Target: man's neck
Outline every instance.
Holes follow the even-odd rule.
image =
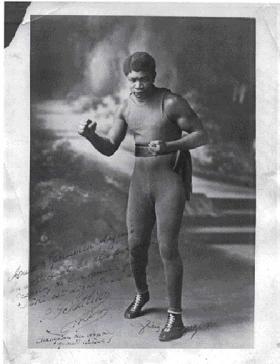
[[[140,95],[137,95],[133,93],[133,97],[134,97],[136,101],[140,103],[148,101],[154,94],[156,90],[156,88],[153,84],[146,92]]]

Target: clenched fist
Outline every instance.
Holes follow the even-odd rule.
[[[87,121],[80,124],[78,129],[78,133],[82,136],[89,139],[91,137],[95,134],[97,123],[92,121],[88,119]]]
[[[151,153],[154,155],[164,154],[167,150],[167,147],[165,142],[160,140],[152,140],[148,145],[148,147]]]

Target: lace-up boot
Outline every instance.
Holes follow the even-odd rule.
[[[124,314],[125,318],[132,319],[142,315],[141,309],[145,304],[145,303],[149,301],[149,292],[148,292],[141,294],[137,294],[134,299],[132,303],[129,305]]]
[[[167,321],[159,336],[159,340],[162,341],[168,341],[180,338],[184,333],[185,332],[185,328],[182,321],[182,315],[180,314],[168,313]]]

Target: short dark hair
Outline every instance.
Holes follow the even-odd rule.
[[[156,66],[154,58],[149,54],[145,52],[136,52],[131,55],[124,61],[123,68],[124,74],[127,76],[132,70],[137,72],[139,71],[143,71],[148,72],[153,76],[157,75],[156,74]]]

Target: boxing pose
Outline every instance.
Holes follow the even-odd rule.
[[[182,320],[182,309],[181,304],[183,267],[178,248],[178,237],[186,199],[186,191],[183,176],[174,169],[174,165],[178,157],[178,151],[186,151],[200,146],[206,143],[206,134],[199,119],[186,100],[165,88],[159,88],[154,85],[156,73],[155,61],[147,52],[136,52],[125,60],[123,69],[130,86],[130,94],[118,110],[108,136],[102,136],[96,133],[96,122],[86,121],[80,125],[79,133],[88,139],[95,148],[104,155],[110,156],[118,149],[126,134],[127,128],[131,130],[135,139],[135,165],[130,185],[127,212],[127,221],[129,252],[131,268],[136,286],[136,296],[125,312],[125,317],[131,319],[140,316],[142,307],[149,299],[149,293],[146,275],[146,269],[148,261],[148,250],[153,227],[156,221],[160,253],[164,267],[169,304],[168,309],[167,321],[159,336],[159,340],[167,341],[181,337],[185,330]]]

